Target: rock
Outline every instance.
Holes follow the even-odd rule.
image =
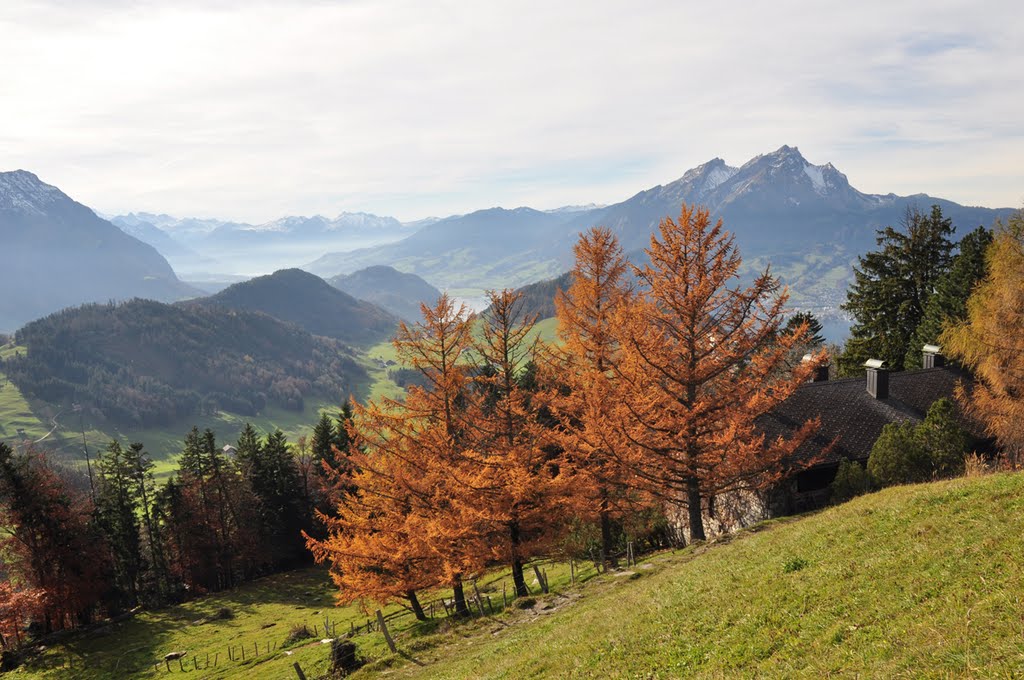
[[[184,657],[187,655],[187,651],[175,651],[169,653],[165,655],[164,660],[167,661],[176,660]]]
[[[272,623],[268,623],[261,626],[261,629],[267,629],[269,628],[277,625],[276,622],[270,622]]]

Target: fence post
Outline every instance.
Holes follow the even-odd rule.
[[[377,609],[376,614],[379,627],[391,652],[396,654],[397,650],[395,644],[389,633],[382,613],[380,609]]]
[[[536,577],[540,585],[542,593],[549,593],[548,589],[547,584],[540,570],[536,564],[533,564],[532,566]]]
[[[503,605],[503,609],[507,608],[507,601],[506,590],[507,586],[506,582],[502,582]]]
[[[299,662],[294,662],[293,667],[297,675],[299,680],[307,680],[307,679],[302,670]]]

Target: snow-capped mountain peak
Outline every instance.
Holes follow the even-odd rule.
[[[0,210],[10,210],[25,214],[45,215],[47,207],[67,198],[59,189],[43,182],[33,173],[23,170],[17,170],[8,172],[0,172]]]

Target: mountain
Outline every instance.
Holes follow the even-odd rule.
[[[368,302],[358,300],[314,275],[298,269],[287,269],[232,285],[215,295],[197,300],[197,304],[261,312],[281,320],[291,322],[310,333],[354,344],[371,344],[390,337],[399,321],[386,311]]]
[[[579,233],[594,225],[608,226],[618,234],[625,252],[636,262],[644,260],[642,251],[662,217],[677,217],[683,202],[705,205],[733,233],[743,256],[745,277],[768,265],[791,288],[793,304],[808,308],[825,318],[837,315],[857,256],[875,247],[875,230],[888,225],[898,225],[909,207],[924,210],[937,203],[963,234],[980,224],[989,225],[998,217],[1009,215],[1012,210],[969,207],[923,194],[908,196],[865,194],[852,187],[847,177],[830,163],[815,165],[806,160],[796,147],[782,146],[774,152],[758,156],[735,168],[718,157],[692,169],[673,182],[642,191],[624,201],[591,210],[542,213],[525,208],[509,211],[498,208],[440,221],[399,242],[346,253],[329,253],[307,266],[311,271],[328,273],[353,271],[371,264],[390,264],[418,274],[444,287],[456,287],[467,296],[485,289],[522,285],[558,275],[571,267],[571,248]]]
[[[319,215],[311,217],[290,216],[258,224],[199,218],[177,218],[165,214],[131,213],[113,218],[114,222],[131,228],[146,229],[138,236],[158,247],[170,245],[148,226],[167,235],[171,240],[201,255],[191,257],[170,253],[177,271],[196,279],[211,280],[211,274],[226,275],[250,275],[299,265],[327,251],[346,251],[394,242],[412,234],[429,220],[404,224],[393,218],[358,212],[343,212],[333,219]]]
[[[30,172],[19,170],[0,173],[0,248],[4,256],[2,275],[6,291],[17,291],[0,296],[0,331],[11,331],[29,321],[66,307],[89,302],[143,297],[169,301],[196,295],[196,291],[179,280],[165,258],[153,247],[128,234]]]
[[[132,215],[112,217],[110,221],[126,233],[152,246],[166,258],[189,257],[195,258],[199,257],[198,253],[184,245],[163,230],[150,223]]]
[[[327,280],[331,285],[356,298],[370,302],[384,309],[407,322],[415,322],[422,318],[420,304],[434,305],[441,294],[439,290],[420,277],[414,274],[400,272],[389,266],[378,265],[369,267],[347,275],[342,274]]]
[[[513,209],[493,208],[436,221],[397,243],[343,253],[330,253],[305,266],[308,270],[318,274],[349,273],[370,265],[387,264],[426,278],[445,288],[469,287],[474,288],[501,287],[523,283],[559,273],[556,261],[550,257],[552,240],[565,233],[565,227],[578,213],[548,213],[524,207]]]
[[[149,427],[186,423],[195,415],[220,410],[254,416],[270,405],[301,411],[304,397],[315,394],[344,398],[367,376],[349,349],[336,340],[320,337],[266,315],[189,302],[173,305],[139,299],[120,304],[94,304],[64,310],[28,324],[16,333],[16,342],[28,349],[0,363],[3,372],[28,397],[68,408],[80,404],[90,418],[125,427]]]
[[[522,295],[522,307],[521,311],[523,315],[536,315],[538,319],[550,318],[555,316],[555,298],[559,290],[566,291],[572,283],[572,272],[566,272],[555,278],[540,281],[520,287],[515,291]],[[486,314],[489,309],[483,313]]]

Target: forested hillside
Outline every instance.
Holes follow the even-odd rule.
[[[387,338],[395,331],[398,319],[372,303],[357,299],[334,287],[318,277],[298,269],[286,269],[233,285],[210,297],[201,299],[196,303],[265,313],[284,321],[292,322],[310,333],[337,339],[347,343],[371,344]]]
[[[123,426],[144,427],[174,424],[198,413],[227,410],[244,415],[258,414],[268,403],[301,410],[305,396],[316,393],[342,398],[366,375],[346,346],[262,314],[194,304],[169,305],[147,300],[134,300],[122,304],[88,305],[59,312],[24,326],[16,335],[17,344],[28,348],[2,362],[2,370],[27,397],[65,405],[80,404],[95,417]]]
[[[368,301],[383,308],[406,321],[415,321],[421,318],[420,304],[424,303],[429,306],[435,303],[441,292],[422,278],[414,274],[396,271],[393,267],[381,265],[364,268],[349,275],[341,274],[327,280],[331,285],[359,299]]]

